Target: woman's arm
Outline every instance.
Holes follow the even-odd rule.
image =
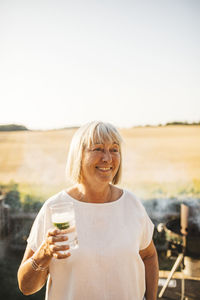
[[[70,255],[69,251],[67,254],[62,254],[58,251],[64,250],[68,250],[70,246],[66,245],[59,246],[54,243],[62,241],[69,239],[67,237],[62,235],[68,231],[62,231],[55,229],[53,231],[49,231],[46,239],[35,253],[28,245],[26,249],[24,256],[18,271],[18,281],[19,287],[22,293],[26,295],[30,295],[38,291],[43,287],[46,282],[48,274],[48,267],[52,257],[59,259],[68,258]],[[36,267],[39,266],[39,268]]]
[[[34,293],[41,289],[45,283],[47,278],[48,272],[48,268],[43,271],[35,271],[32,266],[32,263],[30,258],[33,257],[39,266],[39,259],[33,254],[35,254],[27,245],[23,259],[18,271],[18,281],[19,287],[21,291],[24,295],[29,295]]]
[[[153,241],[151,241],[150,245],[145,249],[140,251],[140,255],[144,263],[145,267],[145,272],[146,288],[146,292],[145,294],[146,300],[156,300],[157,298],[158,280],[159,274],[159,270],[157,254]]]

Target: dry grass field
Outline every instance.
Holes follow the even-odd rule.
[[[128,188],[138,194],[143,198],[167,196],[200,196],[200,126],[167,126],[163,127],[142,127],[127,129],[119,129],[124,140],[123,147],[123,175],[121,186]],[[18,183],[22,192],[40,194],[45,197],[69,185],[65,178],[65,165],[69,143],[73,134],[76,129],[65,129],[67,130],[36,131],[0,132],[0,183],[8,183],[11,179]]]

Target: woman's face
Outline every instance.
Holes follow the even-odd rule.
[[[107,142],[103,144],[96,144],[92,145],[88,148],[83,151],[82,164],[81,174],[83,183],[104,183],[102,182],[108,183],[112,181],[117,172],[119,168],[121,156],[120,153],[120,146],[116,143],[111,142]]]

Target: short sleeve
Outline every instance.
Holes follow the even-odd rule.
[[[141,237],[140,244],[140,250],[142,250],[148,247],[152,239],[154,230],[154,225],[151,220],[147,214],[145,210],[144,209],[143,225]]]
[[[35,252],[40,246],[46,237],[48,230],[53,228],[52,222],[51,219],[50,207],[54,204],[61,201],[63,196],[63,192],[59,192],[58,194],[54,195],[48,199],[46,200],[35,219],[35,220],[32,226],[27,242],[30,248]]]
[[[43,241],[45,236],[45,223],[44,225],[45,217],[45,207],[43,204],[43,206],[36,217],[32,226],[29,236],[27,240],[28,246],[35,252],[39,247]]]

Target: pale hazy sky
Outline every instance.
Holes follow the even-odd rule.
[[[48,129],[68,126],[79,125],[91,120],[99,120],[108,121],[119,127],[125,127],[137,125],[165,123],[171,121],[200,121],[200,0],[148,0],[144,1],[124,0],[83,0],[47,0],[0,0],[0,124],[13,123],[26,125],[31,129]]]

